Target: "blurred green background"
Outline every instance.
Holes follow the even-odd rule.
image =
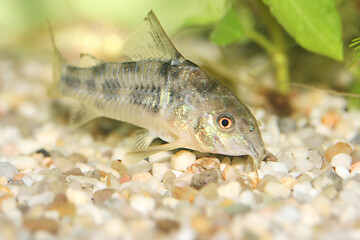
[[[78,0],[69,0],[54,1],[42,0],[0,0],[0,52],[10,54],[19,52],[17,48],[24,48],[30,51],[29,47],[41,51],[38,47],[42,45],[42,35],[45,30],[46,19],[49,19],[55,30],[59,26],[75,27],[82,23],[88,25],[90,31],[90,26],[100,26],[104,28],[111,26],[129,32],[139,25],[150,10],[154,10],[164,27],[171,36],[184,22],[192,16],[197,16],[201,15],[221,17],[224,7],[224,1],[212,0],[184,0],[180,1],[170,0]]]
[[[107,60],[117,60],[121,54],[122,44],[126,36],[130,33],[139,25],[150,10],[154,10],[164,29],[175,43],[176,47],[187,57],[209,70],[213,74],[228,85],[232,85],[234,93],[241,95],[248,92],[241,89],[245,85],[249,86],[259,92],[262,98],[257,95],[254,99],[262,104],[268,104],[266,92],[276,89],[274,69],[271,62],[271,56],[250,38],[246,34],[228,46],[219,46],[212,42],[211,33],[231,4],[234,6],[241,25],[245,28],[249,26],[265,37],[271,40],[271,32],[266,25],[266,20],[260,10],[264,5],[261,0],[154,0],[65,0],[58,1],[40,0],[0,0],[0,56],[17,60],[36,59],[48,64],[51,53],[51,48],[48,33],[46,29],[46,19],[49,19],[54,29],[56,42],[60,50],[71,62],[76,64],[80,53],[88,53]],[[334,1],[339,12],[342,24],[342,34],[344,53],[344,61],[340,62],[304,50],[278,25],[284,37],[290,73],[290,82],[318,86],[356,93],[360,93],[360,68],[358,63],[349,68],[353,55],[348,46],[353,38],[360,37],[360,0],[328,0]],[[186,32],[186,38],[181,38]],[[176,40],[180,37],[181,41]]]

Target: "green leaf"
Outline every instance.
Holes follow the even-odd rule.
[[[350,66],[351,66],[360,59],[360,38],[355,38],[357,39],[353,39],[351,44],[348,46],[351,48],[353,48],[353,52],[354,56],[350,64]]]
[[[336,9],[334,0],[263,0],[264,3],[269,6],[271,12],[277,20],[294,39],[304,48],[310,51],[321,54],[340,61],[343,60],[343,51],[341,20],[339,15]]]
[[[182,25],[182,27],[197,26],[207,26],[212,24],[216,22],[218,19],[212,15],[208,14],[202,14],[204,15],[200,15],[192,16],[186,19]]]
[[[183,10],[180,11],[182,16],[186,16],[180,28],[195,27],[193,26],[199,27],[210,26],[219,21],[219,20],[223,15],[226,10],[227,10],[229,5],[227,0],[183,0],[180,5],[185,7],[183,8],[189,11]],[[167,0],[161,0],[165,2]]]
[[[243,36],[243,30],[234,10],[232,6],[220,20],[211,34],[210,39],[217,44],[221,45],[225,45],[230,44],[234,42],[238,39]]]

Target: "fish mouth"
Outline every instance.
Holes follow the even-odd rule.
[[[247,155],[251,156],[255,161],[259,163],[260,162],[267,158],[267,152],[262,141],[258,141],[257,140],[258,144],[251,144],[252,141],[249,141],[247,138],[246,141],[248,146],[248,150],[244,152],[247,152]]]
[[[254,154],[248,154],[252,157],[257,160],[258,160],[258,162],[262,161],[262,160],[266,159],[267,155],[267,153],[264,147],[261,147],[261,151],[260,148],[255,148],[255,146],[251,145],[251,149],[253,153]]]

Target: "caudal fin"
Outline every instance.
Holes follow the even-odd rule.
[[[59,85],[61,78],[61,74],[63,66],[67,63],[66,59],[63,57],[57,48],[55,42],[53,31],[50,23],[48,19],[47,21],[47,26],[50,37],[53,50],[52,58],[52,62],[53,80],[49,86],[48,89],[48,95],[52,97],[58,97],[60,96],[59,89]]]

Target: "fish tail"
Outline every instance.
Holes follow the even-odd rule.
[[[53,30],[49,21],[48,19],[47,21],[47,26],[50,37],[53,50],[52,59],[51,58],[52,65],[53,77],[53,81],[49,84],[48,89],[48,95],[52,97],[59,97],[60,95],[59,88],[59,84],[61,79],[62,71],[63,66],[67,63],[66,59],[64,58],[57,48],[55,42],[54,33],[53,35]]]

